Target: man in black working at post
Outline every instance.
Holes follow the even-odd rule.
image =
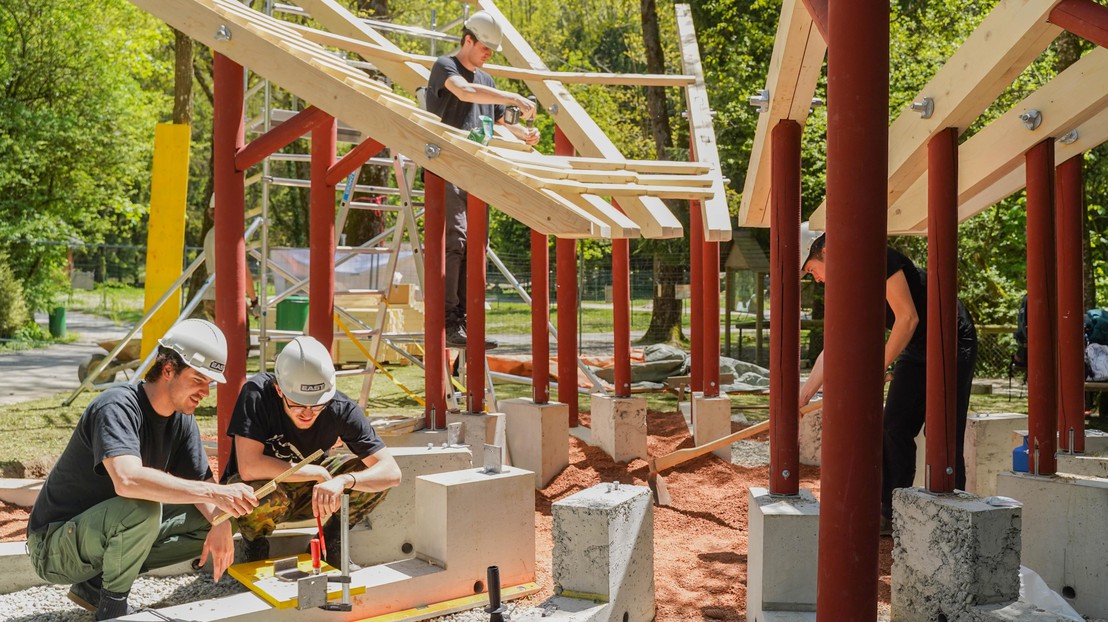
[[[508,129],[515,137],[529,145],[535,145],[541,137],[537,129],[504,121],[505,107],[512,106],[519,108],[521,118],[533,118],[536,108],[532,101],[519,94],[497,89],[491,76],[480,69],[495,51],[501,50],[502,30],[493,17],[485,11],[478,11],[465,21],[461,39],[461,47],[454,55],[439,57],[431,69],[426,96],[427,109],[439,116],[445,124],[467,131],[481,127],[480,116],[486,116]],[[452,347],[464,347],[466,343],[466,308],[465,287],[467,232],[467,192],[447,182],[445,196],[446,245],[445,310],[446,344]],[[486,341],[486,348],[491,349],[497,345],[494,341]]]

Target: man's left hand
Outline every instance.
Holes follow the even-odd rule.
[[[200,565],[205,564],[210,553],[212,557],[213,569],[213,581],[218,583],[224,571],[234,562],[234,547],[233,534],[230,521],[225,521],[217,525],[213,526],[209,532],[204,543],[200,560]]]
[[[350,482],[350,477],[337,477],[315,485],[313,489],[313,495],[312,502],[314,515],[323,518],[336,512],[340,509],[344,486]]]
[[[540,139],[540,132],[535,128],[530,128],[515,124],[507,126],[514,136],[528,145],[534,145],[538,143]]]

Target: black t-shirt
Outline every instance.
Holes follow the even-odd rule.
[[[285,412],[275,386],[276,380],[274,374],[262,372],[252,377],[243,386],[233,412],[227,433],[231,437],[240,435],[262,443],[265,455],[292,462],[297,462],[319,449],[324,449],[324,458],[340,437],[352,453],[363,459],[386,447],[359,405],[338,391],[331,402],[316,419],[310,429],[299,430]],[[232,443],[232,450],[223,481],[238,473],[237,456]]]
[[[903,271],[919,320],[914,333],[903,354],[922,361],[926,354],[927,284],[926,271],[920,269],[906,256],[891,248],[887,248],[887,265],[886,278],[891,277],[898,272]],[[959,299],[957,306],[958,322],[958,341],[963,342],[977,339],[973,320]],[[886,328],[891,330],[895,321],[895,314],[886,301]]]
[[[495,87],[495,83],[490,75],[478,68],[472,73],[454,56],[444,56],[438,58],[431,69],[426,94],[427,109],[440,117],[445,124],[467,131],[480,126],[480,116],[487,116],[496,121],[503,117],[505,106],[490,104],[475,104],[459,100],[445,85],[449,78],[456,75],[471,83]]]
[[[161,416],[152,408],[143,384],[112,388],[95,398],[84,411],[66,448],[47,478],[31,512],[28,528],[30,532],[43,532],[50,523],[69,520],[97,504],[117,496],[113,483],[102,463],[105,459],[123,455],[133,455],[141,458],[143,466],[163,471],[184,479],[205,480],[212,476],[196,423],[192,416],[176,412],[168,417]]]

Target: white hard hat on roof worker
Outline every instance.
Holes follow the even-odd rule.
[[[173,350],[182,357],[185,363],[202,374],[219,383],[225,383],[226,379],[223,373],[227,362],[227,343],[224,335],[218,327],[208,321],[200,319],[187,319],[172,327],[158,342],[160,346]]]
[[[314,406],[328,402],[333,398],[336,391],[334,365],[329,352],[318,340],[306,335],[295,339],[286,346],[277,357],[275,364],[275,373],[278,386],[289,401],[306,406]]]
[[[811,255],[812,247],[817,240],[824,235],[824,232],[810,230],[810,221],[803,221],[800,227],[800,268],[801,276],[805,275],[805,266],[812,257]]]
[[[500,26],[492,16],[487,12],[481,9],[469,17],[464,23],[464,28],[473,34],[479,42],[494,51],[501,51],[502,31]]]

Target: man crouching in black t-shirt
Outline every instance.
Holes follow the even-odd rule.
[[[37,575],[52,583],[73,583],[68,598],[95,613],[95,620],[113,619],[130,613],[127,596],[138,573],[199,557],[202,565],[211,554],[215,581],[233,561],[234,549],[230,522],[212,528],[209,522],[222,511],[239,517],[258,505],[252,488],[243,484],[215,485],[194,418],[190,417],[201,400],[208,395],[210,381],[223,382],[228,349],[223,333],[211,323],[194,319],[178,323],[159,342],[158,356],[141,385],[112,388],[94,399],[83,413],[66,448],[44,484],[31,513],[28,528],[28,550]]]
[[[259,373],[247,381],[240,394],[227,432],[234,442],[223,481],[254,481],[259,485],[288,469],[291,462],[298,462],[321,448],[326,453],[316,464],[305,466],[278,486],[253,512],[237,521],[243,539],[243,561],[253,561],[269,558],[268,536],[280,522],[318,517],[325,521],[339,509],[343,492],[350,492],[350,526],[367,516],[383,499],[388,489],[400,483],[401,475],[398,465],[371,425],[362,408],[335,388],[335,370],[329,351],[312,337],[297,337],[282,350],[275,363],[275,374]],[[333,565],[339,562],[341,524],[337,518],[329,520],[323,528],[327,558]],[[328,453],[340,438],[353,455]]]

